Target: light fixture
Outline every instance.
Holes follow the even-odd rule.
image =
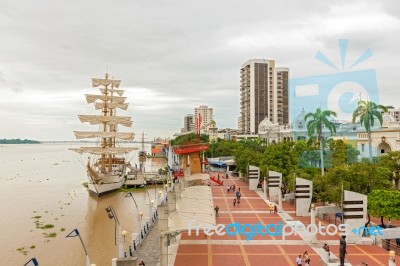
[[[385,136],[382,136],[381,138],[382,142],[385,142],[386,139]]]
[[[396,258],[395,257],[395,251],[394,250],[390,250],[389,253],[389,257],[392,259]]]
[[[311,204],[311,208],[314,209],[315,209],[315,204]]]
[[[143,216],[144,212],[142,211],[139,212],[139,213],[141,217]]]
[[[151,200],[151,204],[153,205],[154,204],[154,200]]]
[[[162,192],[161,189],[159,192],[159,193],[161,197]]]

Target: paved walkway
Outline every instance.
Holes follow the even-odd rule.
[[[137,261],[138,263],[143,260],[144,261],[146,266],[154,266],[158,265],[159,261],[160,247],[159,243],[160,239],[159,236],[158,221],[156,221],[154,225],[151,229],[149,233],[142,244],[139,248],[137,256]]]
[[[182,233],[177,252],[174,265],[179,266],[243,266],[257,265],[280,266],[295,266],[295,258],[307,250],[311,261],[310,265],[325,265],[321,260],[321,244],[327,242],[332,252],[332,258],[338,257],[339,245],[339,235],[331,236],[317,236],[318,243],[311,245],[310,241],[304,240],[298,235],[287,236],[284,241],[281,236],[257,235],[250,240],[246,240],[246,235],[236,235],[232,236],[226,235],[221,236],[215,235],[207,236],[202,232],[197,237],[193,229],[191,235],[186,232]],[[247,184],[235,178],[224,179],[224,186],[212,185],[213,204],[219,206],[219,214],[216,220],[216,224],[229,224],[237,222],[241,224],[276,224],[280,222],[284,223],[283,218],[290,215],[293,220],[302,222],[306,225],[310,223],[310,217],[294,217],[294,206],[283,201],[283,210],[285,214],[274,214],[269,212],[268,201],[255,191],[250,191]],[[387,265],[388,259],[388,251],[374,245],[370,246],[348,245],[346,260],[354,266],[361,265],[362,261],[371,265]],[[235,184],[237,190],[239,186],[242,195],[239,206],[233,206],[234,192],[227,193],[226,185]],[[327,221],[317,219],[317,221],[327,225]],[[400,260],[400,256],[396,256],[396,260]]]

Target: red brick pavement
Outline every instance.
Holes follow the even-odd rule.
[[[208,237],[204,235],[202,230],[198,236],[196,236],[194,229],[190,237],[186,231],[182,235],[181,240],[176,257],[175,265],[180,266],[223,266],[227,265],[232,266],[247,266],[252,265],[285,266],[287,265],[294,266],[296,257],[300,254],[307,250],[311,261],[311,265],[322,265],[319,255],[310,247],[308,241],[301,242],[301,238],[295,235],[286,237],[287,240],[298,240],[298,244],[284,244],[280,245],[274,244],[257,244],[257,240],[280,240],[280,237],[266,236],[256,235],[252,240],[246,241],[246,236],[240,235],[231,236],[227,235],[222,236],[214,235]],[[214,204],[219,206],[219,215],[216,219],[217,224],[227,224],[235,222],[255,224],[259,222],[262,224],[278,223],[284,221],[276,214],[270,214],[267,203],[255,192],[249,190],[247,184],[237,179],[224,179],[224,186],[219,186],[216,184],[211,186]],[[370,246],[348,245],[346,260],[355,266],[365,262],[370,266],[375,265],[387,265],[388,257],[388,251],[376,246]],[[297,217],[292,213],[295,209],[293,205],[283,201],[283,210],[288,211],[294,220],[300,221],[307,225],[311,222],[309,217]],[[241,201],[239,206],[233,206],[234,192],[227,192],[226,185],[236,184],[236,190],[240,186],[241,194]],[[339,235],[333,236],[324,236],[318,235],[317,240],[339,240]],[[338,245],[330,245],[332,253],[338,256]],[[327,225],[327,222],[317,218],[317,221]],[[240,213],[236,211],[246,211],[246,213]],[[396,256],[396,260],[400,260],[400,256]],[[194,241],[189,244],[187,240]],[[255,211],[259,211],[256,213],[251,213]]]

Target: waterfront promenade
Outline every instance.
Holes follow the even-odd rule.
[[[314,245],[308,240],[304,240],[299,236],[289,236],[284,240],[279,236],[256,236],[251,240],[247,241],[244,235],[238,236],[218,235],[207,236],[202,232],[196,237],[194,229],[190,237],[187,232],[182,233],[177,252],[174,265],[179,266],[222,266],[227,265],[234,266],[265,265],[272,266],[276,265],[283,266],[289,265],[294,266],[296,258],[307,250],[311,261],[309,265],[325,265],[321,259],[326,254],[321,247],[326,243],[330,246],[332,260],[339,257],[339,235],[331,236],[317,235],[317,241]],[[211,185],[214,206],[219,205],[219,214],[216,220],[216,224],[228,224],[236,222],[243,224],[255,224],[259,222],[263,224],[276,224],[280,222],[285,223],[283,218],[290,216],[295,221],[301,221],[306,225],[310,223],[310,217],[296,217],[294,206],[283,201],[283,210],[278,214],[270,213],[268,203],[261,192],[250,191],[247,184],[236,178],[231,178],[223,180],[225,186]],[[352,245],[348,244],[346,260],[352,266],[365,265],[388,265],[388,251],[375,245]],[[240,206],[233,206],[234,192],[228,193],[226,187],[232,184],[236,184],[236,190],[240,187],[241,195]],[[327,225],[328,223],[317,218],[315,222]],[[400,261],[400,257],[396,255],[396,260]]]

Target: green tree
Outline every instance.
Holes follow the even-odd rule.
[[[311,138],[315,133],[318,137],[320,147],[321,165],[320,164],[321,170],[321,174],[323,177],[324,173],[324,164],[322,136],[322,131],[323,127],[325,127],[329,129],[330,133],[336,132],[336,128],[333,122],[332,122],[328,119],[332,116],[336,117],[336,113],[332,111],[328,110],[323,111],[319,108],[318,107],[315,113],[307,113],[305,117],[306,122],[309,118],[310,119],[307,124],[307,128],[308,134]]]
[[[385,229],[384,218],[385,217],[388,219],[393,219],[397,220],[400,219],[400,191],[380,190],[374,190],[368,194],[368,210],[370,215],[381,218],[381,224]]]
[[[398,188],[400,176],[400,151],[393,151],[383,156],[381,156],[381,159],[379,163],[381,166],[387,169],[392,173],[392,178],[390,179],[395,181],[395,187]]]
[[[387,112],[387,108],[385,106],[379,105],[373,102],[360,100],[358,103],[358,106],[354,112],[353,111],[353,116],[352,120],[354,124],[357,119],[359,119],[361,123],[365,128],[368,134],[369,150],[369,157],[371,163],[372,161],[372,147],[371,128],[374,126],[376,118],[379,122],[381,126],[382,124],[382,116],[381,112]]]

